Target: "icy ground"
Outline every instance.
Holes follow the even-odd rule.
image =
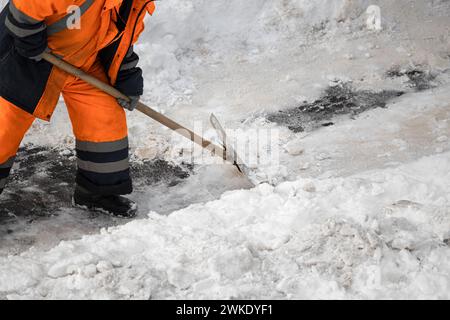
[[[69,208],[73,166],[73,142],[63,102],[49,125],[37,121],[26,139],[0,212],[0,298],[115,298],[126,299],[191,298],[421,298],[450,299],[450,122],[450,2],[445,0],[357,1],[334,0],[302,1],[263,0],[235,1],[187,1],[167,0],[159,4],[159,13],[147,21],[148,28],[138,49],[146,77],[146,102],[190,127],[204,127],[206,136],[213,137],[206,120],[213,111],[237,139],[251,135],[257,130],[272,129],[278,133],[279,163],[261,163],[252,167],[256,178],[267,182],[247,191],[248,184],[235,176],[232,167],[188,163],[187,144],[142,115],[129,114],[136,192],[132,197],[140,204],[139,218],[131,222],[93,215]],[[383,30],[370,31],[365,10],[370,5],[380,5]]]

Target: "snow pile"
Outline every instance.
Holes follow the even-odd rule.
[[[167,0],[158,4],[157,14],[147,19],[147,32],[143,34],[141,44],[136,47],[141,57],[141,65],[144,69],[147,88],[146,98],[148,102],[165,110],[191,104],[197,93],[205,85],[195,76],[200,72],[218,73],[230,82],[234,80],[231,76],[225,73],[223,66],[232,61],[237,67],[242,69],[244,62],[257,62],[269,70],[282,60],[292,69],[300,68],[306,61],[302,59],[295,60],[305,48],[319,45],[320,50],[336,54],[343,45],[339,39],[343,37],[352,38],[356,37],[369,38],[370,32],[391,31],[402,35],[401,39],[409,40],[408,47],[421,38],[430,39],[440,33],[423,33],[431,22],[445,21],[445,18],[436,19],[440,15],[450,14],[448,2],[413,0],[407,3],[388,0],[303,0],[287,1],[283,0],[211,1],[206,0],[188,1]],[[275,70],[270,73],[276,79],[287,75],[279,74]],[[336,59],[334,55],[324,58],[323,62]],[[347,53],[350,60],[355,58],[354,53]],[[364,51],[363,55],[370,58],[372,54]],[[287,57],[291,50],[295,50],[295,55]],[[383,47],[387,44],[381,40],[379,46]],[[375,43],[367,43],[368,47],[375,47]],[[400,45],[397,39],[391,46]],[[362,48],[363,44],[357,44],[354,48]],[[429,50],[431,44],[422,44]],[[247,73],[247,78],[253,78],[252,74]],[[393,53],[383,53],[391,57]]]
[[[365,11],[370,1],[364,0],[351,1],[347,0],[320,0],[312,2],[308,0],[285,1],[281,0],[251,0],[243,2],[238,0],[232,0],[225,2],[203,0],[195,1],[186,1],[168,0],[158,5],[158,14],[148,19],[151,26],[151,30],[146,39],[151,43],[160,41],[161,36],[171,34],[176,39],[177,47],[183,49],[192,48],[207,43],[210,50],[217,52],[232,49],[250,43],[264,45],[290,37],[301,37],[300,30],[304,32],[312,32],[311,27],[325,23],[335,24],[359,16]],[[174,18],[170,19],[163,18],[169,15]]]
[[[438,156],[426,157],[414,163],[396,168],[362,174],[346,178],[285,182],[276,187],[261,185],[251,191],[235,191],[224,194],[218,201],[192,206],[165,217],[152,212],[148,219],[134,221],[126,225],[102,231],[100,235],[85,237],[79,241],[64,242],[48,252],[30,251],[18,256],[0,257],[0,293],[8,298],[124,298],[128,299],[173,298],[378,298],[400,299],[431,298],[450,299],[450,293],[450,214],[450,152]]]
[[[312,34],[325,28],[334,29],[338,22],[343,22],[351,18],[359,17],[365,10],[369,1],[365,0],[352,1],[348,0],[330,0],[310,1],[306,0],[288,1],[279,0],[221,1],[189,1],[167,0],[158,4],[157,14],[147,20],[149,31],[142,36],[142,44],[136,45],[136,49],[141,55],[141,64],[145,70],[147,88],[153,88],[148,96],[150,102],[160,106],[172,106],[177,103],[189,102],[195,85],[188,75],[206,63],[216,63],[237,55],[258,55],[267,51],[271,52],[276,51],[279,44],[290,39],[300,45]]]

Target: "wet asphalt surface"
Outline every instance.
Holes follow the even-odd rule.
[[[406,90],[387,90],[381,91],[359,90],[354,89],[351,84],[339,82],[333,86],[329,86],[324,92],[320,98],[310,103],[306,103],[288,108],[266,115],[267,120],[288,128],[295,133],[312,131],[321,127],[332,126],[337,118],[347,117],[352,118],[366,111],[377,108],[385,108],[390,101],[405,94]],[[428,90],[437,86],[436,80],[437,74],[429,70],[418,68],[402,68],[399,66],[394,66],[385,73],[385,78],[405,78],[405,89],[408,91],[418,92]]]

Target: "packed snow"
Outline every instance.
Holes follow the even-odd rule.
[[[284,182],[275,187],[264,183],[252,190],[227,192],[217,201],[191,206],[166,216],[153,212],[145,219],[134,221],[122,226],[102,230],[99,235],[85,237],[79,241],[65,242],[46,252],[31,250],[20,255],[0,258],[0,292],[4,292],[7,298],[58,299],[66,298],[125,299],[210,298],[243,299],[368,298],[450,298],[450,250],[448,246],[450,219],[450,198],[447,191],[450,187],[450,153],[444,153],[391,169],[373,171],[344,178],[322,179],[304,179],[294,182]]]
[[[234,173],[233,167],[195,163],[193,174],[181,183],[173,186],[161,184],[148,186],[132,196],[141,206],[139,218],[130,222],[101,220],[96,224],[81,225],[85,220],[68,220],[64,212],[84,214],[64,207],[52,220],[34,221],[19,234],[0,234],[0,239],[9,245],[15,239],[33,239],[30,245],[19,245],[12,250],[0,248],[0,298],[13,299],[236,299],[450,299],[450,38],[450,2],[443,0],[320,0],[316,1],[250,0],[246,1],[166,0],[158,3],[158,13],[146,19],[147,29],[136,49],[140,54],[147,88],[143,101],[212,139],[215,134],[206,120],[213,111],[224,123],[234,139],[245,139],[260,131],[270,132],[275,139],[276,158],[250,163],[256,187],[251,188]],[[328,87],[347,86],[376,93],[393,89],[403,94],[387,101],[385,108],[374,108],[355,115],[333,115],[324,127],[298,132],[267,120],[267,115],[319,100]],[[179,165],[190,159],[189,144],[140,114],[132,113],[129,118],[133,160],[163,159]],[[63,102],[61,101],[51,123],[35,122],[24,142],[39,146],[57,146],[68,153],[74,143]],[[245,159],[254,159],[248,150],[242,150]]]

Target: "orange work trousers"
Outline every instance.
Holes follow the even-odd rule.
[[[123,109],[114,98],[81,80],[72,76],[68,76],[64,85],[62,92],[69,114],[76,139],[77,167],[76,183],[95,194],[110,195],[128,194],[132,192],[132,185],[129,170],[129,155],[126,116]],[[23,138],[35,119],[35,117],[0,97],[0,193],[4,189],[18,149]],[[93,76],[107,83],[107,77],[101,65],[98,61],[87,71]]]

